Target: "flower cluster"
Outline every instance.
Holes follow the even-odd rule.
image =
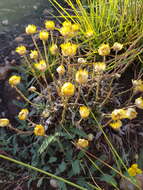
[[[128,170],[129,175],[132,176],[136,176],[138,174],[142,174],[142,170],[138,168],[138,164],[132,164],[130,168]]]

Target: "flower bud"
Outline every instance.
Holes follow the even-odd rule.
[[[123,46],[123,44],[116,42],[115,42],[112,47],[112,48],[114,51],[118,51],[122,50]]]
[[[61,95],[64,96],[68,97],[73,96],[75,91],[75,87],[72,83],[68,82],[64,83],[64,84],[61,88]]]
[[[104,56],[106,56],[110,54],[110,46],[107,44],[103,44],[99,47],[98,51],[99,55]]]
[[[88,147],[89,143],[88,140],[84,139],[79,139],[77,143],[76,142],[77,147],[82,148],[84,148]]]
[[[44,126],[40,125],[36,125],[34,129],[34,134],[37,136],[44,136],[45,134],[45,130]]]
[[[48,39],[49,35],[49,33],[47,31],[43,30],[41,32],[40,30],[39,37],[40,39],[44,41],[46,41]]]
[[[141,97],[140,97],[136,99],[135,102],[136,106],[141,109],[143,109],[143,98]]]
[[[26,120],[28,116],[29,112],[28,109],[23,109],[19,112],[18,116],[19,120]]]
[[[24,46],[18,46],[15,51],[20,55],[25,55],[26,53],[26,47]]]
[[[55,29],[55,25],[54,21],[48,20],[46,21],[45,22],[45,26],[47,30],[54,30]]]
[[[34,25],[31,24],[27,26],[25,30],[27,34],[31,35],[32,34],[36,33],[37,31],[37,27]]]
[[[38,52],[35,50],[31,50],[30,57],[32,59],[37,59],[38,57]]]
[[[75,78],[76,82],[79,82],[77,83],[82,84],[87,83],[88,79],[88,71],[84,69],[83,71],[82,69],[78,71],[77,70]]]
[[[49,46],[49,50],[52,55],[56,55],[58,51],[58,46],[56,44],[52,44],[50,48]]]
[[[0,118],[0,127],[5,127],[9,125],[9,120],[6,118]]]
[[[14,75],[9,78],[9,83],[12,87],[18,85],[21,81],[21,77],[19,76]]]
[[[79,112],[82,119],[83,118],[87,118],[88,117],[90,113],[90,109],[88,107],[84,106],[80,106]]]
[[[62,65],[60,65],[57,69],[58,74],[62,76],[63,75],[65,74],[65,67]]]

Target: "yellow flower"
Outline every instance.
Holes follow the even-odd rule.
[[[83,118],[87,118],[88,117],[90,113],[90,109],[86,106],[80,106],[79,112],[82,119]]]
[[[71,27],[65,26],[64,26],[60,28],[59,31],[63,37],[64,36],[65,38],[69,38],[73,37],[73,34],[74,36],[72,29],[71,31]]]
[[[29,112],[28,109],[23,109],[19,112],[18,116],[19,120],[26,120],[28,116]]]
[[[48,20],[46,21],[45,22],[45,26],[47,30],[54,30],[55,29],[55,25],[54,21]]]
[[[24,46],[19,46],[16,48],[16,52],[20,55],[25,55],[26,53],[26,47]]]
[[[48,39],[49,35],[49,33],[47,31],[43,30],[41,32],[40,30],[39,37],[40,39],[44,41],[46,41]]]
[[[136,99],[135,102],[136,106],[141,109],[143,109],[143,98],[141,97],[140,97]]]
[[[130,168],[128,170],[129,175],[132,176],[136,176],[138,174],[142,174],[142,170],[138,168],[138,164],[132,164]]]
[[[11,86],[15,86],[19,84],[21,81],[21,77],[19,76],[14,75],[9,78],[9,83]]]
[[[38,70],[44,72],[46,70],[47,66],[45,60],[43,60],[39,61],[39,62],[34,64],[34,67]]]
[[[132,80],[132,81],[134,92],[143,92],[143,81],[141,80]]]
[[[77,71],[75,77],[76,82],[79,82],[77,83],[82,84],[87,83],[88,79],[88,71],[84,69],[85,70],[80,69],[82,70]]]
[[[52,44],[49,48],[49,50],[52,55],[56,55],[58,51],[58,46],[56,44]]]
[[[62,23],[63,27],[71,27],[72,25],[73,24],[69,21],[65,21]]]
[[[77,147],[82,148],[84,148],[88,147],[89,143],[88,140],[84,139],[79,139],[77,143],[76,142]]]
[[[69,43],[61,44],[61,46],[60,46],[62,50],[62,54],[65,56],[74,56],[76,53],[78,46],[78,45],[70,43],[71,42],[67,42]]]
[[[37,27],[34,25],[31,24],[27,26],[25,30],[27,34],[31,34],[29,35],[36,33],[37,31]]]
[[[94,64],[93,62],[95,72],[101,72],[105,71],[106,67],[106,64],[103,62],[95,62]]]
[[[69,82],[68,82],[64,83],[64,84],[61,88],[61,95],[69,97],[74,95],[75,90],[75,86],[71,83]]]
[[[72,24],[71,28],[72,26],[72,29],[73,32],[78,32],[80,28],[80,25],[78,24]]]
[[[58,74],[60,75],[64,75],[65,71],[65,67],[62,65],[60,65],[57,69]]]
[[[31,50],[30,57],[32,59],[37,59],[38,57],[38,52],[35,50]]]
[[[0,127],[4,127],[9,125],[9,120],[6,118],[1,118],[0,121]]]
[[[133,108],[129,108],[126,110],[126,114],[127,118],[131,120],[137,117],[137,113],[135,109]]]
[[[112,128],[116,130],[120,129],[121,125],[122,127],[122,122],[119,120],[115,121],[113,121],[113,122],[109,124]]]
[[[34,134],[37,136],[44,136],[45,134],[45,130],[44,126],[40,125],[36,125],[34,129]]]
[[[115,42],[112,47],[112,48],[114,51],[118,51],[122,50],[123,46],[123,44],[116,42]]]
[[[99,55],[104,56],[106,56],[110,54],[110,46],[107,44],[103,44],[99,47],[98,51]]]
[[[90,29],[86,31],[85,36],[88,38],[92,37],[94,35],[94,31],[91,29]]]
[[[113,120],[118,120],[127,118],[126,111],[123,109],[115,109],[111,114],[112,121]]]

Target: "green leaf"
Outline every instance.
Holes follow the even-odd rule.
[[[63,161],[59,166],[59,168],[60,172],[64,172],[66,168],[66,163]]]
[[[106,183],[113,185],[111,186],[117,187],[117,184],[116,180],[113,178],[114,177],[108,174],[104,174],[100,179],[102,181],[108,182]]]
[[[46,138],[43,142],[38,151],[41,155],[45,150],[46,150],[50,143],[51,143],[57,140],[57,138],[56,137],[61,135],[59,133],[55,133],[55,135],[51,135]]]
[[[71,130],[72,134],[73,133],[80,136],[81,137],[87,138],[87,134],[82,130],[75,128],[77,129],[73,128]]]
[[[75,175],[80,173],[80,161],[78,160],[76,160],[72,162],[72,166],[73,172]]]
[[[41,188],[40,187],[42,184],[44,177],[42,177],[38,180],[37,187],[37,188]]]
[[[50,157],[49,161],[47,162],[49,163],[53,163],[57,161],[57,158],[55,157]]]

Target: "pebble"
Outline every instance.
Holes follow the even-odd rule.
[[[3,26],[4,25],[8,25],[9,23],[8,19],[6,19],[2,21]]]

